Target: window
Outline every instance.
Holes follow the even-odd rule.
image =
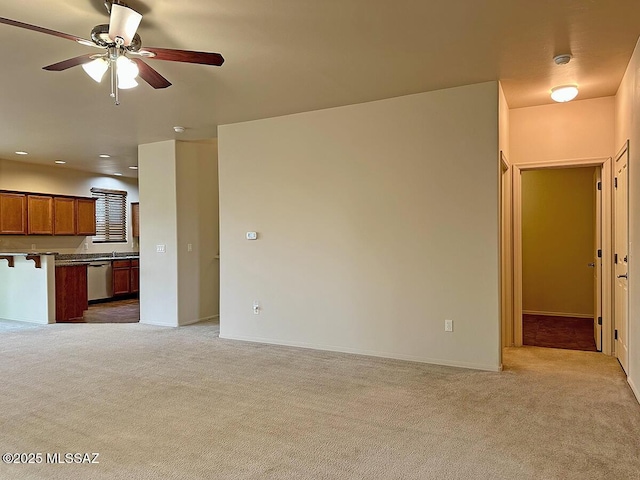
[[[98,188],[91,188],[92,195],[96,199],[96,234],[93,238],[93,243],[103,243],[126,242],[126,200],[127,192],[123,191]]]

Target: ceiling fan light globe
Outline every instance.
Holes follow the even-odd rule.
[[[108,62],[103,58],[97,58],[88,63],[82,65],[83,70],[95,81],[98,83],[100,83],[106,71],[108,70],[109,66]]]
[[[118,88],[121,89],[130,89],[138,86],[138,82],[133,78],[123,78],[119,76],[118,77]]]
[[[112,4],[109,27],[109,37],[114,43],[118,37],[122,40],[124,46],[129,46],[131,43],[135,35],[142,18],[142,15],[127,7],[116,4]]]
[[[116,62],[117,64],[117,73],[119,78],[129,79],[134,80],[139,74],[139,70],[138,66],[135,62],[123,55],[119,56]]]

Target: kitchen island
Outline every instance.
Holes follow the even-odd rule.
[[[0,319],[43,324],[55,323],[55,252],[0,252]]]

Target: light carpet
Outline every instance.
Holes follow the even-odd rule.
[[[205,323],[175,329],[136,324],[65,324],[19,328],[14,323],[3,329],[0,321],[0,452],[99,452],[99,464],[0,464],[0,479],[582,479],[640,479],[640,409],[615,359],[596,353],[526,347],[504,351],[505,372],[484,372],[345,354],[248,343],[219,339],[217,324]]]

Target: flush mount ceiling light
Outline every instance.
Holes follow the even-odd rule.
[[[134,170],[138,170],[138,167],[136,166],[130,166],[127,168]]]
[[[176,133],[184,133],[186,129],[182,126],[174,126],[173,129]]]
[[[66,164],[66,161],[58,160],[54,161],[55,164]]]
[[[562,103],[572,101],[578,94],[578,87],[575,85],[567,85],[555,87],[551,89],[551,97],[554,101]]]
[[[112,175],[116,176],[121,176],[124,174],[117,172]]]
[[[22,151],[16,151],[15,153],[18,155],[28,155],[28,152]]]
[[[110,155],[106,154],[100,154],[99,157],[102,158],[110,158]]]
[[[90,40],[38,26],[0,17],[0,23],[74,41],[83,45],[104,49],[100,54],[86,54],[44,67],[47,71],[62,71],[80,65],[89,76],[97,82],[101,81],[106,72],[110,70],[111,94],[114,99],[115,104],[119,105],[119,90],[132,88],[138,85],[135,79],[138,75],[154,89],[168,88],[172,84],[158,72],[146,63],[143,59],[151,59],[216,66],[222,65],[225,59],[218,53],[148,47],[143,50],[141,38],[137,31],[143,16],[125,5],[119,0],[104,0],[104,4],[110,16],[109,24],[96,25],[91,32]]]

